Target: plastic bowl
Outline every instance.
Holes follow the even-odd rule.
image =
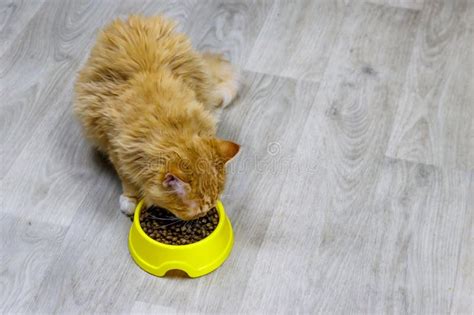
[[[170,245],[158,242],[149,237],[141,228],[139,220],[140,213],[143,207],[143,201],[140,201],[136,208],[133,223],[130,231],[128,244],[131,255],[135,262],[145,271],[153,275],[161,277],[171,270],[180,270],[185,272],[191,278],[199,277],[209,273],[216,269],[224,262],[231,252],[233,244],[233,232],[231,224],[226,214],[222,204],[219,200],[216,207],[219,217],[219,221],[214,231],[205,238],[195,243],[184,245]]]

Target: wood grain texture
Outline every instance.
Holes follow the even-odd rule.
[[[109,19],[114,10],[114,2],[98,1],[63,1],[60,6],[58,1],[51,1],[44,4],[15,42],[0,58],[0,115],[1,119],[0,130],[0,142],[1,146],[0,155],[0,180],[4,177],[14,161],[32,137],[42,118],[49,111],[54,111],[58,104],[62,105],[61,110],[65,109],[63,102],[71,100],[71,89],[75,74],[81,61],[85,59],[94,41],[96,30]]]
[[[241,305],[241,313],[269,311],[286,312],[290,310],[306,313],[338,313],[342,312],[375,314],[386,313],[406,313],[410,314],[447,313],[452,311],[451,302],[458,283],[458,273],[464,271],[458,254],[461,249],[472,247],[472,239],[467,241],[463,234],[469,231],[463,222],[472,220],[473,210],[467,201],[472,191],[469,187],[470,175],[459,171],[441,171],[429,166],[387,159],[382,162],[378,178],[370,182],[361,179],[353,184],[354,190],[360,193],[350,204],[340,198],[341,182],[332,172],[320,166],[313,170],[313,176],[296,183],[302,194],[292,194],[284,191],[269,228],[250,281],[255,284],[247,290],[244,300],[251,302]],[[291,213],[291,208],[295,204],[299,205],[298,217]],[[468,294],[467,288],[462,286],[457,290]]]
[[[260,72],[300,79],[305,79],[319,82],[325,69],[333,45],[337,37],[345,11],[344,1],[314,1],[310,0],[296,1],[284,1],[275,1],[267,17],[253,48],[245,69]]]
[[[248,59],[253,46],[272,4],[272,1],[262,0],[240,1],[239,0],[223,1],[205,0],[207,1],[199,1],[193,9],[193,14],[187,23],[185,31],[191,37],[196,48],[202,51],[209,51],[221,53],[234,64],[243,67]]]
[[[468,314],[473,312],[474,308],[474,302],[472,298],[474,290],[474,253],[472,249],[474,246],[474,172],[471,172],[471,180],[467,204],[468,215],[464,222],[462,237],[462,246],[459,250],[459,264],[456,273],[455,283],[452,295],[450,312],[457,314]]]
[[[425,0],[365,0],[369,3],[384,5],[393,6],[393,7],[409,9],[420,10],[423,8],[423,3],[424,5]],[[432,0],[427,0],[428,2]]]
[[[108,313],[115,314],[198,313],[356,313],[473,314],[474,266],[474,198],[472,92],[473,1],[442,1],[394,0],[321,0],[275,1],[199,0],[0,1],[0,103],[0,313]],[[72,86],[75,74],[88,55],[97,31],[108,21],[133,13],[148,15],[163,14],[178,21],[178,29],[187,32],[198,49],[220,51],[245,69],[239,98],[222,113],[219,135],[242,144],[242,153],[229,166],[229,177],[223,200],[235,231],[235,246],[229,258],[217,271],[193,281],[174,274],[162,279],[150,276],[134,264],[126,248],[130,221],[118,213],[119,182],[114,171],[83,138],[71,112]]]
[[[135,0],[131,1],[121,1],[114,15],[119,18],[125,19],[131,14],[135,14],[148,16],[157,15],[163,15],[177,22],[177,29],[180,31],[184,31],[187,25],[190,21],[190,17],[198,0],[179,0],[167,1],[145,0]]]
[[[0,47],[0,57],[4,52],[10,46],[17,36],[28,24],[28,22],[35,14],[43,4],[43,0],[28,1],[20,0],[8,0],[10,1],[2,0],[0,3],[0,41],[3,43]]]
[[[49,265],[56,259],[59,254],[59,248],[64,236],[66,229],[56,226],[37,222],[0,213],[0,312],[3,314],[10,314],[26,312],[38,291],[42,280],[47,274]]]
[[[88,197],[90,187],[94,186],[101,171],[101,165],[97,164],[98,157],[89,144],[83,139],[79,124],[75,120],[71,112],[72,105],[71,100],[63,100],[60,105],[46,115],[39,125],[37,131],[13,164],[7,174],[1,182],[3,188],[0,192],[0,197],[4,202],[3,212],[42,222],[47,222],[65,226],[69,226],[81,202]],[[19,179],[25,184],[18,185]]]
[[[138,301],[133,304],[132,310],[131,308],[130,314],[177,314],[176,310],[172,308],[168,307],[163,307],[155,304],[151,304]]]
[[[474,1],[432,1],[427,3],[423,15],[422,24],[416,42],[412,62],[409,69],[403,93],[400,98],[400,102],[387,154],[393,157],[441,166],[468,169],[474,169],[474,78],[473,74],[474,64]]]
[[[284,183],[285,188],[282,192],[252,274],[250,282],[261,284],[249,287],[244,298],[249,302],[241,306],[240,312],[264,311],[282,313],[294,310],[298,312],[337,313],[345,312],[364,313],[369,312],[365,280],[367,268],[363,251],[371,248],[366,241],[371,232],[366,225],[372,211],[370,204],[376,189],[375,185],[383,169],[384,149],[387,144],[397,102],[396,96],[400,93],[405,72],[410,59],[412,44],[414,40],[418,14],[414,11],[403,10],[372,5],[356,5],[351,8],[342,28],[311,111],[292,161],[292,169]],[[294,294],[288,295],[290,285]]]
[[[72,115],[72,85],[79,62],[83,60],[92,44],[94,39],[93,35],[96,29],[87,27],[89,19],[101,18],[113,12],[105,2],[97,6],[93,3],[81,3],[75,2],[65,11],[50,11],[46,5],[42,14],[51,14],[58,18],[52,26],[42,26],[46,29],[59,29],[51,39],[46,32],[46,44],[50,39],[50,53],[43,52],[44,57],[34,61],[36,65],[41,61],[47,64],[43,73],[31,78],[31,84],[16,86],[8,84],[5,90],[6,94],[23,92],[25,87],[27,92],[33,90],[36,98],[35,102],[14,98],[8,99],[9,105],[0,109],[6,113],[4,129],[6,134],[2,141],[3,176],[0,196],[4,201],[4,212],[23,216],[30,219],[68,226],[78,206],[85,197],[91,183],[97,181],[94,172],[98,170],[90,165],[91,148],[81,137],[81,132]],[[47,21],[40,12],[28,30],[32,37],[42,37],[35,33],[40,31],[36,21],[41,25]],[[6,80],[19,73],[10,74],[14,67],[1,79]],[[22,63],[18,62],[18,71],[26,71]],[[17,185],[19,177],[27,184]],[[29,45],[28,50],[34,48]],[[90,9],[96,13],[91,14]]]
[[[453,313],[452,303],[455,291],[459,289],[458,274],[462,272],[461,250],[472,247],[472,239],[467,241],[464,235],[471,230],[467,222],[471,222],[474,213],[468,197],[474,192],[470,186],[471,174],[452,170],[441,170],[425,165],[389,160],[385,167],[376,191],[375,206],[376,212],[371,219],[372,225],[378,225],[377,233],[371,233],[374,252],[378,252],[369,264],[372,268],[373,277],[369,287],[374,294],[370,300],[369,309],[375,312],[435,313]],[[384,198],[379,192],[386,189],[389,193]]]
[[[90,190],[87,199],[80,204],[73,223],[69,229],[61,247],[61,254],[51,265],[47,276],[44,280],[29,311],[35,313],[41,312],[62,314],[72,310],[76,313],[111,313],[128,312],[132,307],[133,302],[140,291],[139,286],[146,274],[134,264],[128,252],[127,242],[130,220],[122,215],[118,209],[117,205],[120,192],[120,185],[116,177],[105,169],[97,173],[98,179],[94,185],[88,185]]]

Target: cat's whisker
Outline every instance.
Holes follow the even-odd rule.
[[[178,223],[182,221],[183,220],[177,219],[179,220],[176,220],[170,223],[164,225],[160,225],[160,227],[164,228]]]
[[[171,217],[161,217],[153,215],[149,215],[149,217],[157,220],[168,221],[175,221],[180,220],[179,218]]]

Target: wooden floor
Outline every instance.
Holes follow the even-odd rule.
[[[175,312],[244,313],[362,313],[473,314],[474,281],[474,0],[344,0],[254,1],[60,0],[0,0],[0,313],[171,313]],[[71,112],[73,77],[87,56],[98,30],[115,17],[124,17],[131,13],[164,14],[177,20],[199,50],[221,51],[242,69],[242,88],[238,99],[224,112],[219,134],[243,144],[242,154],[231,166],[227,188],[223,200],[235,230],[235,246],[229,259],[216,272],[195,280],[178,277],[156,278],[140,270],[129,257],[127,242],[130,221],[118,212],[120,185],[114,172],[86,143]]]

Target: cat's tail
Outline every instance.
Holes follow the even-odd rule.
[[[237,94],[239,87],[239,82],[240,76],[238,70],[228,61],[221,54],[203,53],[203,58],[208,67],[211,74],[212,80],[216,86],[214,88],[220,100],[217,106],[225,107],[231,103],[235,98]]]

